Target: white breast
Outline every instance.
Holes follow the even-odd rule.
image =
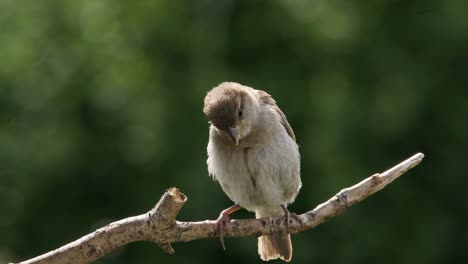
[[[208,146],[208,168],[210,175],[220,182],[222,189],[233,202],[250,211],[254,211],[260,208],[277,208],[282,205],[286,205],[293,202],[301,186],[300,175],[300,157],[297,145],[278,121],[278,126],[274,126],[272,131],[270,131],[271,137],[264,144],[248,147],[242,147],[238,148],[225,146],[211,136]]]

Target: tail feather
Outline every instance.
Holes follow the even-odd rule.
[[[292,255],[292,245],[290,235],[281,235],[275,234],[273,235],[267,235],[258,237],[258,252],[262,260],[266,261],[279,258],[287,262],[291,261]],[[278,213],[270,213],[266,212],[256,211],[256,218],[269,217],[282,215],[280,210]]]
[[[287,262],[291,261],[292,253],[292,246],[291,242],[290,235],[282,236],[284,235],[269,235],[267,236],[262,236],[258,238],[258,252],[262,260],[266,261],[279,258]]]

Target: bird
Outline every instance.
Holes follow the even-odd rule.
[[[233,201],[234,205],[222,211],[216,222],[216,226],[220,234],[221,244],[225,250],[223,236],[225,227],[230,221],[229,215],[243,208],[251,212],[255,212],[256,218],[286,216],[288,226],[290,214],[286,206],[293,203],[302,185],[300,175],[300,154],[295,135],[285,115],[277,105],[275,100],[265,91],[256,89],[234,82],[223,82],[209,91],[205,96],[203,111],[209,121],[209,139],[207,149],[207,157],[208,172],[220,185],[225,194]],[[262,260],[266,261],[279,258],[289,263],[292,257],[292,245],[290,235],[273,234],[258,237],[258,252]]]

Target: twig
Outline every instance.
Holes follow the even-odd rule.
[[[176,221],[175,217],[188,199],[176,187],[167,190],[155,207],[145,214],[127,218],[112,223],[75,241],[40,256],[19,263],[25,264],[48,263],[89,263],[109,253],[117,248],[136,241],[151,241],[159,244],[162,249],[170,254],[174,253],[170,243],[177,242],[186,242],[198,239],[218,237],[214,221],[210,220],[195,222],[184,222]],[[298,216],[298,219],[292,218],[288,229],[290,233],[296,233],[313,228],[322,223],[342,213],[350,206],[365,199],[372,194],[382,189],[401,175],[421,162],[424,156],[422,153],[418,153],[397,165],[382,173],[373,175],[353,186],[344,189],[327,201],[319,205],[314,209]],[[266,235],[276,233],[286,234],[287,227],[283,217],[272,218],[233,220],[227,225],[225,237],[237,237]]]

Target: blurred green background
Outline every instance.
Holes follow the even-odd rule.
[[[303,189],[290,210],[300,213],[311,209],[343,188],[354,184],[373,173],[382,171],[421,150],[426,156],[423,163],[381,192],[318,228],[293,236],[293,263],[456,263],[467,257],[468,240],[466,187],[468,183],[465,152],[468,147],[468,28],[468,1],[343,1],[331,0],[218,1],[212,0],[190,1],[151,0],[130,1],[64,0],[23,1],[1,0],[0,6],[0,263],[23,260],[59,247],[113,221],[148,211],[168,187],[176,186],[190,198],[178,216],[179,220],[215,219],[221,210],[232,204],[219,187],[208,175],[206,166],[207,120],[202,112],[203,98],[208,90],[224,80],[235,81],[270,92],[283,110],[296,133],[302,155]],[[228,251],[223,251],[217,239],[174,244],[176,255],[167,255],[154,244],[142,242],[131,244],[101,259],[96,263],[224,263],[261,262],[257,255],[256,238],[231,238],[226,241]],[[233,218],[253,217],[248,212],[238,212]]]

